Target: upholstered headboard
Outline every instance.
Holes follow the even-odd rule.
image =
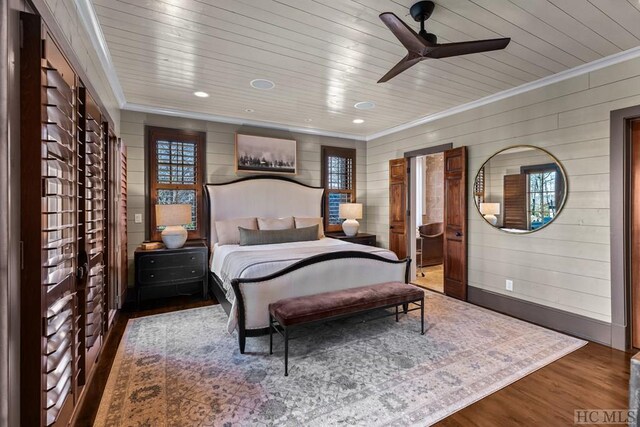
[[[290,216],[309,217],[318,217],[322,215],[322,200],[324,189],[320,187],[312,187],[287,178],[258,176],[245,178],[222,184],[205,184],[205,194],[207,198],[209,217],[209,242],[212,248],[217,241],[215,221],[251,217],[273,218]]]

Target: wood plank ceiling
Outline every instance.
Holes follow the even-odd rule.
[[[405,54],[404,49],[377,17],[381,12],[392,11],[414,28],[419,26],[407,15],[414,0],[94,0],[94,5],[128,103],[240,118],[361,135],[366,135],[493,94],[640,45],[640,0],[439,0],[426,28],[439,36],[439,43],[510,36],[513,40],[506,50],[440,60],[425,60],[387,83],[377,84],[377,80]],[[252,79],[269,79],[277,84],[273,90],[254,90],[249,84]],[[354,109],[354,103],[371,100],[377,107],[366,111]],[[193,91],[206,91],[210,98],[196,98]],[[365,123],[353,124],[355,118],[363,119]]]

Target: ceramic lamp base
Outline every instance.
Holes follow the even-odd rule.
[[[497,218],[495,215],[491,214],[488,214],[484,215],[485,220],[487,220],[491,225],[496,226],[497,224]]]
[[[162,240],[166,247],[167,248],[172,249],[181,248],[185,243],[187,239],[188,233],[186,229],[182,226],[179,225],[175,226],[168,226],[163,230],[161,234]]]
[[[344,232],[346,236],[352,237],[358,234],[359,224],[357,220],[353,219],[347,219],[342,223],[342,227]]]

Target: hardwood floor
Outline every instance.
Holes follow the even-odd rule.
[[[590,343],[580,349],[458,412],[437,424],[443,426],[542,426],[573,425],[574,409],[622,409],[628,407],[627,398],[629,375],[629,361],[633,354],[619,351],[594,343]],[[112,363],[128,320],[132,318],[215,304],[215,300],[204,301],[186,297],[182,299],[152,301],[144,305],[142,310],[133,312],[122,311],[115,323],[110,337],[99,360],[95,379],[76,420],[75,426],[91,426],[98,410],[103,389],[106,384]]]

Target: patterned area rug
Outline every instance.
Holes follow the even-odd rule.
[[[342,320],[297,330],[290,342],[290,369],[288,377],[284,377],[283,347],[279,336],[274,337],[274,355],[268,355],[268,337],[248,338],[246,355],[239,354],[236,337],[226,333],[226,315],[219,305],[130,320],[116,357],[102,400],[95,426],[265,426],[390,425],[399,426],[431,424],[583,346],[586,342],[433,293],[428,293],[426,318],[428,330],[424,336],[420,335],[419,311],[401,317],[398,324],[393,317],[373,321],[370,316]]]

